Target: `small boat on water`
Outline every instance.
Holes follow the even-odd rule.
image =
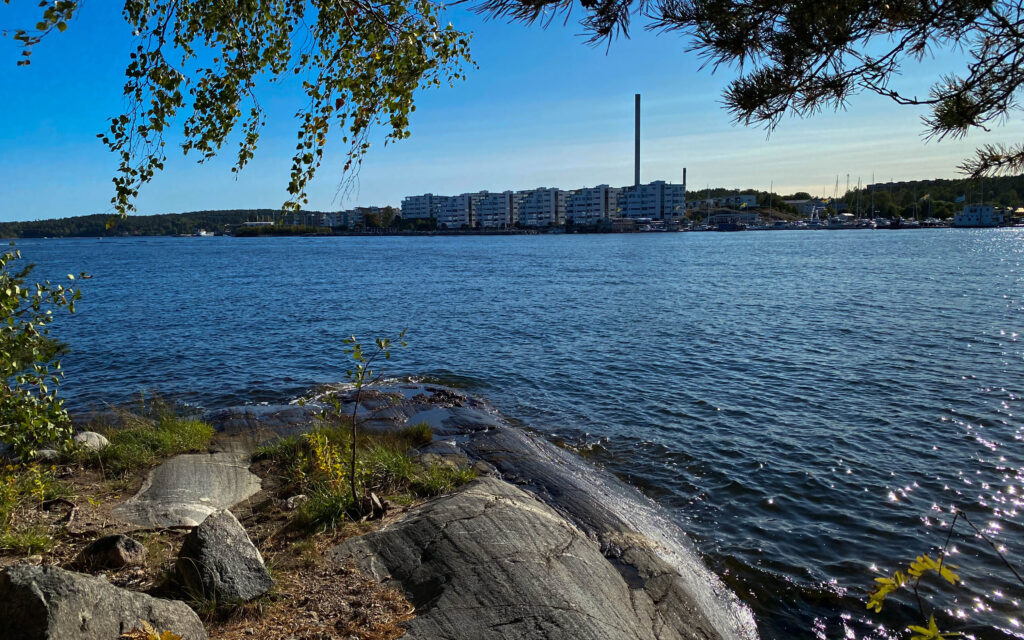
[[[725,222],[719,222],[715,230],[721,232],[728,232],[743,231],[747,230],[747,226],[745,224],[733,221],[729,221]]]

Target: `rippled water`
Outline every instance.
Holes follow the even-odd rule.
[[[886,637],[909,622],[919,608],[912,597],[886,605],[882,615],[865,616],[864,595],[873,578],[920,553],[933,553],[944,544],[954,504],[1018,567],[1024,550],[1024,399],[1024,230],[920,230],[516,237],[25,240],[19,246],[45,275],[89,271],[78,315],[57,328],[73,348],[64,390],[75,408],[124,401],[146,388],[207,407],[285,398],[316,383],[341,379],[344,366],[341,339],[348,334],[370,337],[408,327],[410,347],[392,359],[390,372],[458,380],[528,425],[559,437],[642,488],[678,516],[710,563],[753,608],[764,637]],[[922,591],[925,610],[937,605],[943,627],[973,631],[980,637],[1024,637],[1023,588],[985,542],[960,521],[949,545],[966,586]]]

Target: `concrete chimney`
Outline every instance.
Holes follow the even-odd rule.
[[[634,172],[634,184],[638,189],[640,185],[640,110],[641,96],[638,92],[635,96],[635,149]]]
[[[682,183],[684,192],[684,194],[686,190],[687,178],[687,171],[686,167],[683,168],[682,177]]]

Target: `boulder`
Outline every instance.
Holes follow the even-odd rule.
[[[437,639],[493,638],[552,640],[665,640],[722,638],[692,606],[668,615],[657,605],[669,587],[648,591],[646,587],[652,575],[628,576],[606,558],[600,546],[553,509],[525,491],[495,478],[481,478],[454,494],[437,499],[410,511],[404,519],[379,531],[350,539],[329,553],[336,562],[353,561],[362,571],[402,589],[416,609],[416,617],[408,623],[408,638]],[[662,565],[656,570],[668,573],[672,568]]]
[[[97,539],[89,545],[79,554],[76,563],[84,567],[96,569],[117,569],[129,565],[140,565],[145,563],[148,551],[141,543],[127,536],[120,534],[114,534]]]
[[[159,599],[113,586],[103,578],[68,571],[52,566],[19,566],[7,568],[0,576],[0,640],[115,640],[122,634],[140,626],[141,621],[147,622],[160,631],[169,630],[187,640],[207,640],[207,635],[198,616],[183,602]]]
[[[220,510],[209,516],[185,538],[176,565],[179,576],[185,586],[195,597],[217,603],[236,603],[249,601],[266,593],[273,587],[273,582],[259,552],[252,543],[243,527],[229,510]]]
[[[101,434],[91,431],[83,431],[74,436],[74,441],[83,447],[90,450],[97,451],[109,446],[109,442],[107,438]]]

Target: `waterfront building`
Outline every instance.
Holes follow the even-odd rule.
[[[953,225],[955,227],[995,227],[1003,224],[1003,216],[1001,211],[997,212],[992,205],[968,205],[961,211],[955,214]]]
[[[759,224],[759,215],[754,212],[728,211],[730,212],[720,212],[711,214],[705,223],[710,226],[716,226],[721,224],[730,225],[741,224],[751,226]]]
[[[759,208],[758,197],[756,194],[734,194],[721,197],[687,201],[686,206],[686,210],[695,210],[699,211],[718,208],[740,209]]]
[[[617,215],[619,199],[622,189],[609,187],[608,185],[599,185],[595,187],[579,189],[568,193],[566,198],[565,219],[576,225],[592,225]]]
[[[686,189],[685,184],[674,184],[663,181],[655,181],[648,184],[625,188],[619,198],[618,215],[634,219],[647,218],[654,220],[669,220],[678,219],[684,216],[686,208]]]
[[[519,211],[519,199],[513,191],[505,191],[500,193],[493,193],[483,192],[479,194],[474,205],[474,213],[478,228],[487,228],[506,229],[511,227],[518,221]]]
[[[563,225],[566,203],[566,192],[556,188],[536,188],[538,189],[520,191],[515,194],[519,201],[518,221],[521,226],[530,227],[554,227]]]
[[[401,204],[401,217],[406,220],[427,220],[433,218],[437,218],[441,203],[446,197],[428,193],[422,195],[404,197]]]
[[[465,193],[460,195],[443,197],[440,202],[437,211],[438,229],[467,229],[473,227],[473,202],[479,199],[480,194]]]
[[[352,229],[363,224],[364,218],[363,213],[361,209],[352,209],[339,212],[337,220],[340,224],[332,225],[333,226],[343,227],[348,229]]]

